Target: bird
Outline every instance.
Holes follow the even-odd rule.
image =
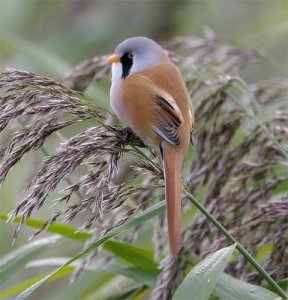
[[[110,91],[110,104],[113,111],[124,124],[149,147],[159,150],[162,158],[165,182],[165,197],[167,205],[167,216],[169,243],[170,255],[177,256],[180,248],[181,226],[181,220],[182,170],[184,161],[192,136],[194,120],[194,113],[191,99],[178,67],[170,60],[165,50],[160,45],[150,38],[140,36],[128,38],[119,44],[112,55],[106,59],[111,64],[112,80]]]

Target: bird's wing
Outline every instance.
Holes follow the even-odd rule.
[[[169,95],[163,91],[157,91],[153,97],[155,104],[153,113],[155,114],[154,133],[162,139],[169,143],[173,145],[179,145],[181,141],[177,133],[177,129],[183,124],[183,118],[180,110],[173,98]]]
[[[145,143],[159,146],[159,138],[172,145],[179,145],[181,136],[177,129],[185,122],[179,107],[171,94],[154,83],[154,80],[147,76],[145,76],[136,73],[136,74],[130,76],[122,82],[121,89],[121,94],[124,95],[120,99],[115,99],[115,107],[120,109],[116,112],[128,127],[129,126]]]

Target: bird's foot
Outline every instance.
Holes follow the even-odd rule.
[[[123,129],[122,130],[122,134],[123,134],[122,138],[119,142],[120,145],[123,149],[127,144],[128,146],[129,142],[134,134],[132,130],[130,129],[132,128],[127,127]]]

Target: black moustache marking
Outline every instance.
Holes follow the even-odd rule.
[[[133,64],[133,58],[129,57],[130,53],[125,53],[121,58],[120,63],[121,61],[122,67],[122,79],[124,79],[129,75],[131,68]]]

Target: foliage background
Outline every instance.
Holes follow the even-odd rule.
[[[199,36],[205,26],[212,27],[219,37],[225,40],[232,40],[243,47],[264,49],[266,59],[260,63],[247,66],[240,74],[248,83],[252,83],[275,76],[288,76],[288,29],[287,25],[288,13],[288,6],[287,1],[236,1],[231,0],[197,1],[75,1],[0,0],[0,57],[1,69],[8,67],[20,68],[57,79],[63,78],[66,72],[80,61],[98,55],[110,53],[119,42],[128,37],[138,35],[148,36],[160,42],[164,42],[177,35],[186,35]],[[0,190],[0,213],[7,213],[13,209],[23,196],[23,189],[34,174],[42,158],[41,153],[34,155],[29,155],[15,167]],[[96,84],[88,90],[88,95],[94,99],[95,103],[104,107],[109,107],[109,79]],[[4,255],[10,251],[15,225],[0,221],[0,256]],[[59,290],[63,290],[63,282],[57,281],[50,286],[41,290],[41,297],[54,299]],[[47,251],[46,256],[70,256],[80,249],[75,245],[75,249],[63,247]],[[32,231],[24,227],[13,247],[17,247],[26,242]],[[23,280],[24,272],[14,277],[8,282],[7,287]],[[50,138],[47,149],[50,153],[54,150],[56,142]],[[47,219],[46,210],[41,210],[37,217]],[[31,269],[25,272],[25,278],[35,275]],[[12,131],[13,127],[6,130],[6,139]],[[6,144],[5,135],[0,142]],[[69,280],[64,279],[66,287]],[[143,243],[148,238],[143,236]],[[33,295],[37,300],[38,295]]]

